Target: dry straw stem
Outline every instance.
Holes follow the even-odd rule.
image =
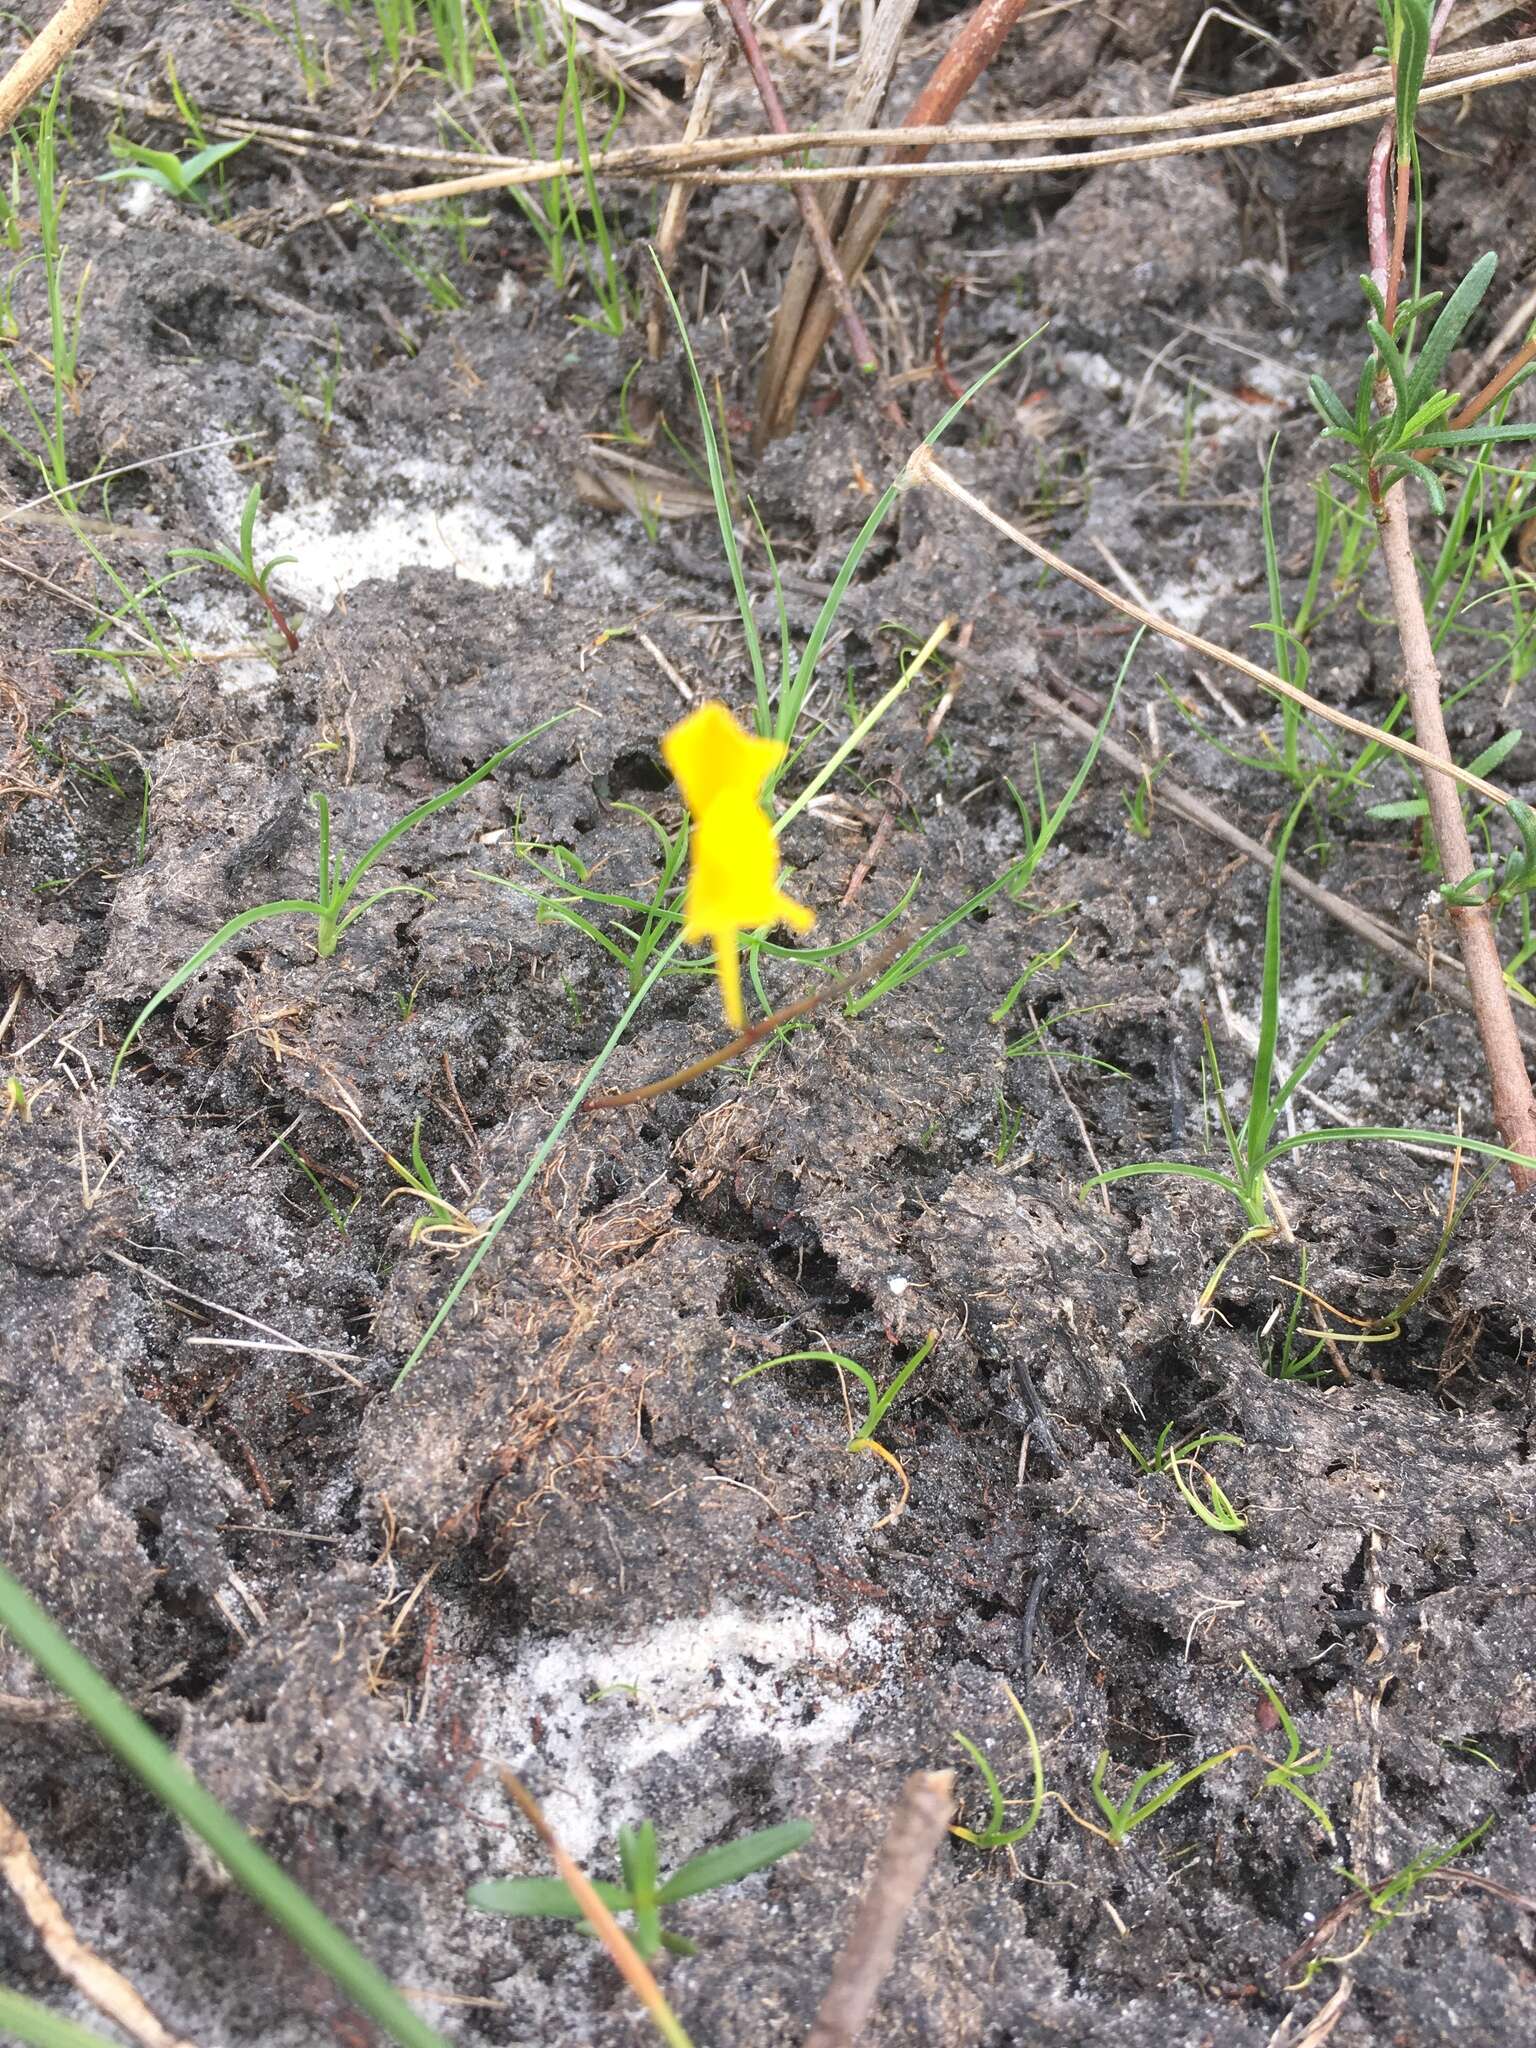
[[[1389,925],[1287,864],[1283,875],[1287,891],[1310,902],[1392,962],[1399,969],[1440,990],[1461,1008],[1472,1009],[1472,999],[1459,963],[1451,956],[1433,949],[1426,957]],[[1167,776],[1157,778],[1155,800],[1161,809],[1171,811],[1229,846],[1266,871],[1273,868],[1275,856],[1270,849],[1241,830],[1193,792]],[[1092,740],[1094,725],[1031,683],[1016,680],[1011,686],[1029,705],[1078,738]],[[1147,774],[1147,761],[1106,734],[1100,742],[1100,755],[1120,768],[1135,784]]]
[[[558,1874],[579,1903],[585,1917],[623,1977],[663,2037],[675,2048],[692,2048],[689,2038],[674,2014],[649,1967],[582,1870],[560,1842],[536,1801],[515,1775],[504,1767],[498,1774],[504,1791],[535,1829],[548,1852]]]
[[[820,203],[808,190],[797,188],[795,198],[824,279],[844,328],[857,368],[873,373],[878,366],[870,339],[853,301],[848,284],[836,254]],[[744,0],[717,0],[734,30],[770,126],[777,133],[788,133],[788,123]]]
[[[870,2019],[881,1987],[892,1966],[903,1927],[954,1816],[954,1772],[916,1772],[907,1778],[844,1947],[804,2048],[852,2048]]]
[[[45,84],[107,6],[110,0],[67,0],[0,80],[0,128],[8,128],[31,98]]]
[[[859,59],[843,106],[847,128],[879,134],[872,126],[881,115],[917,0],[883,0],[861,36]],[[784,280],[759,383],[759,424],[765,416],[763,397],[779,391],[800,327],[819,275],[817,255],[808,235],[802,232]],[[819,198],[831,233],[841,233],[857,188],[846,182],[824,187]],[[833,148],[825,152],[827,161],[835,164],[856,162],[853,151]],[[681,181],[672,186],[673,195],[693,189]],[[759,453],[761,440],[754,438]]]
[[[999,51],[1031,0],[980,0],[953,38],[895,134],[906,134],[916,127],[947,124],[958,106]],[[761,446],[769,437],[790,430],[802,395],[830,334],[837,308],[825,284],[816,291],[800,323],[781,382],[775,390],[762,392],[756,439]],[[850,283],[858,279],[872,255],[888,219],[903,195],[899,185],[884,177],[858,194],[838,243],[837,260]],[[931,144],[906,144],[883,160],[888,168],[915,169],[928,154]]]
[[[938,489],[1058,574],[1075,583],[1107,605],[1163,637],[1239,673],[1269,692],[1288,699],[1315,715],[1409,760],[1438,781],[1448,777],[1502,808],[1510,802],[1507,792],[1427,748],[1338,710],[1281,678],[1277,674],[1167,620],[1102,584],[1007,521],[983,500],[967,490],[921,444],[909,459],[905,473],[908,487],[926,484]]]
[[[1382,118],[1393,108],[1389,72],[1377,69],[1241,95],[1158,114],[1100,118],[1062,117],[999,123],[794,131],[612,149],[591,163],[596,176],[637,180],[684,179],[694,183],[832,183],[854,180],[1015,175],[1078,169],[1277,141]],[[233,118],[204,116],[208,132],[257,135],[274,148],[335,150],[389,160],[479,165],[474,175],[336,202],[328,211],[339,215],[358,205],[381,211],[465,194],[581,176],[582,164],[574,157],[535,161],[423,150],[392,150],[366,141]],[[995,146],[1024,142],[1057,143],[1105,136],[1160,137],[1142,146],[971,161],[866,163],[791,170],[772,165],[741,171],[728,168],[794,151],[884,146]],[[1498,46],[1444,55],[1430,62],[1419,104],[1428,104],[1536,75],[1536,36]],[[118,94],[111,101],[175,120],[175,108],[158,102],[130,102]],[[1212,126],[1217,133],[1185,135]]]
[[[9,1887],[48,1956],[60,1972],[94,2007],[143,2048],[193,2048],[191,2044],[163,2025],[129,1980],[82,1942],[47,1883],[26,1834],[4,1806],[0,1804],[0,1877]]]
[[[647,353],[652,362],[661,358],[666,323],[661,274],[670,273],[683,240],[687,213],[692,197],[692,187],[677,182],[670,188],[660,214],[655,242],[660,272],[652,279],[647,324]],[[713,112],[715,96],[727,65],[729,53],[726,41],[712,28],[704,51],[696,67],[683,138],[684,145],[697,143],[706,137]]]
[[[1452,886],[1464,883],[1476,868],[1462,804],[1448,766],[1451,756],[1442,710],[1440,673],[1424,611],[1410,533],[1404,483],[1398,482],[1386,493],[1378,513],[1378,526],[1404,660],[1404,683],[1416,732],[1422,738],[1425,794],[1444,876]],[[1491,914],[1483,904],[1448,905],[1457,936],[1490,1079],[1493,1118],[1505,1146],[1514,1151],[1536,1156],[1536,1106],[1504,976]],[[1517,1189],[1536,1187],[1536,1178],[1526,1168],[1510,1167]]]

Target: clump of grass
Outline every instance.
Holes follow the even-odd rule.
[[[1201,1778],[1243,1752],[1243,1745],[1237,1745],[1204,1759],[1180,1773],[1176,1764],[1163,1765],[1137,1774],[1124,1798],[1116,1801],[1104,1782],[1112,1759],[1107,1748],[1100,1751],[1090,1781],[1095,1803],[1106,1824],[1104,1829],[1073,1815],[1081,1825],[1119,1849],[1141,1826]]]
[[[171,559],[220,569],[248,588],[263,604],[291,653],[299,647],[298,636],[273,597],[269,587],[271,577],[277,569],[298,560],[292,556],[276,556],[258,565],[254,551],[255,525],[260,510],[262,487],[259,481],[252,484],[244,502],[235,549],[179,547],[171,550]]]
[[[18,135],[13,154],[13,191],[19,201],[14,166],[19,160],[36,208],[48,316],[50,401],[44,406],[35,401],[8,355],[0,356],[0,363],[36,435],[36,447],[29,447],[7,428],[0,426],[0,439],[39,470],[45,485],[71,513],[76,508],[69,473],[66,423],[78,384],[78,356],[90,265],[83,266],[71,304],[63,287],[67,252],[60,233],[66,191],[59,175],[57,133],[62,74],[58,74],[37,112],[35,133],[31,142]],[[19,207],[13,211],[13,220],[19,220]]]
[[[779,1367],[803,1362],[824,1364],[837,1372],[847,1403],[845,1374],[854,1377],[865,1391],[866,1403],[863,1418],[856,1423],[849,1408],[850,1436],[845,1448],[848,1455],[871,1454],[884,1461],[897,1475],[901,1489],[897,1504],[873,1526],[878,1530],[896,1521],[904,1510],[911,1490],[906,1472],[896,1455],[876,1440],[875,1433],[901,1392],[934,1348],[938,1333],[931,1330],[913,1354],[891,1377],[882,1390],[867,1367],[847,1356],[829,1351],[804,1351],[776,1356],[732,1378],[733,1387]]]
[[[698,1954],[697,1944],[662,1925],[663,1911],[687,1899],[738,1882],[803,1847],[813,1834],[812,1822],[793,1821],[745,1836],[694,1856],[663,1880],[654,1824],[648,1820],[618,1828],[618,1847],[622,1882],[592,1880],[594,1891],[611,1912],[632,1915],[634,1948],[646,1962],[662,1951],[685,1957]],[[484,1881],[469,1888],[467,1902],[481,1911],[510,1917],[575,1921],[586,1935],[594,1932],[570,1886],[561,1877],[525,1877]]]
[[[1247,1527],[1245,1518],[1238,1513],[1217,1481],[1199,1463],[1200,1453],[1218,1445],[1243,1446],[1243,1439],[1228,1433],[1204,1433],[1173,1443],[1174,1426],[1171,1422],[1161,1429],[1151,1456],[1145,1455],[1125,1432],[1116,1433],[1144,1477],[1163,1473],[1171,1479],[1179,1496],[1200,1521],[1217,1533],[1236,1533]],[[1205,1484],[1206,1496],[1203,1500],[1189,1474],[1198,1474]]]
[[[1267,897],[1260,1017],[1247,1109],[1239,1125],[1232,1118],[1208,1021],[1202,1017],[1205,1057],[1230,1170],[1182,1160],[1139,1162],[1112,1168],[1085,1181],[1084,1190],[1145,1176],[1194,1179],[1217,1187],[1239,1205],[1248,1226],[1218,1264],[1196,1305],[1195,1320],[1202,1320],[1230,1261],[1243,1247],[1281,1233],[1285,1226],[1275,1212],[1271,1173],[1281,1160],[1300,1150],[1323,1145],[1374,1143],[1462,1147],[1488,1158],[1536,1168],[1527,1156],[1491,1142],[1432,1130],[1392,1126],[1348,1126],[1279,1135],[1281,1118],[1309,1071],[1348,1019],[1341,1019],[1322,1032],[1282,1081],[1276,1056],[1280,1021],[1281,919],[1284,869],[1292,833],[1311,795],[1310,785],[1293,807],[1277,840]]]
[[[1383,1931],[1402,1916],[1410,1899],[1422,1884],[1475,1847],[1494,1823],[1491,1815],[1461,1837],[1443,1848],[1422,1850],[1385,1881],[1376,1884],[1350,1870],[1340,1868],[1340,1874],[1356,1889],[1370,1915],[1359,1941],[1344,1955],[1323,1954],[1310,1959],[1296,1985],[1288,1988],[1306,1989],[1320,1969],[1327,1966],[1341,1967],[1353,1961]]]
[[[946,946],[945,941],[1001,895],[1018,902],[1073,808],[1087,780],[1116,709],[1120,693],[1143,636],[1138,631],[1126,653],[1093,736],[1067,788],[1054,806],[1049,805],[1036,763],[1036,809],[1010,785],[1024,839],[1024,850],[991,881],[942,917],[907,946],[881,974],[844,1005],[847,1016],[855,1017],[940,963],[964,955],[969,949],[963,942]],[[1032,973],[1054,956],[1046,956],[1028,967],[995,1017],[1004,1016]]]
[[[1025,1821],[1010,1829],[1007,1824],[1007,1804],[995,1769],[979,1746],[959,1730],[953,1731],[954,1740],[967,1752],[986,1784],[990,1810],[986,1826],[979,1831],[955,1824],[949,1832],[970,1844],[988,1850],[1012,1847],[1032,1834],[1039,1821],[1046,1796],[1042,1754],[1033,1722],[1010,1687],[1003,1687],[1008,1700],[1025,1731],[1031,1760],[1032,1789]]]
[[[630,998],[604,1044],[529,1159],[527,1166],[444,1298],[395,1379],[396,1389],[410,1375],[435,1339],[503,1229],[528,1194],[649,995],[671,967],[681,948],[681,927],[654,955],[645,980]],[[748,646],[759,646],[734,534],[732,508],[709,418],[708,401],[675,299],[658,263],[659,282],[684,342],[695,397],[711,453],[709,473],[717,517],[732,566],[732,578]],[[818,659],[861,560],[904,486],[904,473],[882,493],[856,537],[820,610],[798,668],[808,690]],[[909,680],[905,675],[856,723],[831,756],[779,816],[774,829],[780,833],[832,779],[901,695]],[[1014,361],[1027,341],[1010,351],[944,412],[924,441],[933,446],[979,391]],[[766,682],[759,701],[760,711],[767,706]]]
[[[134,1020],[119,1049],[110,1072],[114,1086],[123,1063],[150,1018],[236,936],[256,924],[277,916],[312,916],[315,920],[315,946],[318,957],[330,957],[347,930],[384,898],[403,893],[426,897],[427,891],[413,884],[394,884],[353,901],[368,872],[396,841],[431,815],[458,800],[523,747],[569,714],[561,712],[500,750],[467,777],[419,805],[395,822],[345,871],[331,848],[329,801],[323,791],[311,793],[319,815],[319,888],[315,899],[279,899],[253,906],[224,923],[153,995]]]
[[[1263,1692],[1287,1745],[1287,1755],[1277,1763],[1270,1759],[1271,1769],[1263,1781],[1263,1788],[1281,1790],[1298,1803],[1316,1820],[1331,1841],[1336,1830],[1327,1812],[1300,1781],[1320,1774],[1330,1767],[1333,1753],[1330,1746],[1321,1751],[1305,1749],[1293,1719],[1273,1682],[1264,1675],[1248,1653],[1244,1652],[1242,1658],[1244,1666]]]

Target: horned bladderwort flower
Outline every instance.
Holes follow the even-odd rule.
[[[661,742],[664,759],[681,790],[691,816],[690,871],[685,903],[684,943],[712,942],[726,1020],[739,1033],[745,1026],[739,951],[740,932],[782,923],[801,933],[814,925],[814,913],[778,888],[780,861],[772,821],[762,802],[763,784],[785,758],[785,744],[748,734],[723,704],[709,701],[669,731]]]

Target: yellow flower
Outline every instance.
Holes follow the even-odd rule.
[[[783,893],[777,885],[780,861],[771,821],[761,802],[762,784],[784,758],[784,745],[747,734],[724,705],[712,701],[700,707],[663,737],[662,754],[681,789],[692,818],[690,873],[685,903],[684,943],[712,942],[725,1013],[732,1030],[742,1031],[746,1019],[741,991],[739,939],[740,932],[783,922],[802,932],[813,926],[815,914]]]

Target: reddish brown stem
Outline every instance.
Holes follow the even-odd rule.
[[[747,1051],[783,1027],[851,994],[863,980],[883,972],[898,956],[908,941],[896,940],[873,959],[845,977],[773,1012],[723,1045],[669,1076],[625,1091],[589,1097],[585,1106],[589,1112],[627,1107],[672,1092]]]
[[[1482,905],[1450,906],[1491,1085],[1493,1117],[1505,1146],[1536,1159],[1536,1105],[1514,1020],[1490,911]],[[1404,681],[1418,743],[1441,762],[1452,760],[1441,704],[1441,679],[1425,614],[1409,528],[1405,486],[1399,481],[1385,493],[1376,515],[1405,666]],[[1424,786],[1444,878],[1451,886],[1463,883],[1476,867],[1457,785],[1447,773],[1425,769]],[[1518,1166],[1511,1169],[1516,1186],[1523,1191],[1536,1186],[1536,1175]]]
[[[948,124],[961,101],[996,55],[1031,0],[978,0],[901,125],[907,128]],[[760,436],[786,432],[792,424],[799,402],[836,319],[836,306],[828,291],[820,290],[808,309],[779,391],[766,399],[759,429]],[[837,257],[844,276],[852,283],[862,273],[902,192],[899,180],[876,179],[864,187],[837,247]],[[893,148],[886,160],[893,163],[922,161],[932,146],[926,144],[913,148]]]
[[[1459,429],[1471,424],[1496,402],[1515,377],[1536,359],[1536,336],[1532,336],[1516,353],[1503,369],[1452,417],[1449,423],[1452,428]]]
[[[1383,324],[1389,336],[1393,331],[1404,271],[1406,233],[1410,199],[1411,159],[1406,153],[1400,153],[1397,158],[1392,241],[1385,293],[1385,312]]]
[[[917,1772],[907,1779],[805,2048],[853,2048],[873,2015],[880,1990],[895,1961],[904,1925],[943,1842],[954,1812],[954,1772]]]
[[[257,592],[287,644],[290,652],[296,652],[299,647],[299,638],[265,588],[257,586]]]
[[[852,299],[849,283],[839,262],[819,202],[807,186],[793,188],[799,211],[817,254],[822,273],[846,333],[858,369],[872,374],[878,366],[871,341]],[[788,123],[744,0],[719,0],[731,23],[751,73],[769,125],[776,134],[788,133]]]

